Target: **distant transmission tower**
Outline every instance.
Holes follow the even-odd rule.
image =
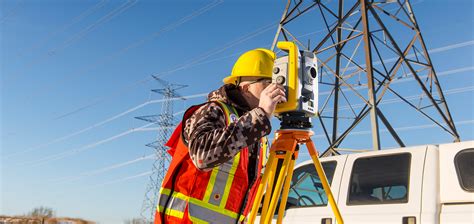
[[[403,139],[392,125],[393,121],[416,122],[421,115],[452,136],[454,142],[460,139],[417,22],[414,15],[410,1],[403,0],[288,0],[272,46],[273,50],[278,40],[295,41],[303,49],[307,49],[316,53],[319,59],[320,79],[320,95],[325,96],[325,100],[320,100],[319,121],[321,130],[327,139],[328,147],[322,156],[338,154],[338,149],[354,130],[371,128],[372,139],[364,142],[371,142],[374,150],[381,149],[381,131],[390,133],[391,137],[383,138],[385,144],[390,141],[402,147],[406,147]],[[394,107],[393,102],[404,102],[407,109],[398,106]],[[385,129],[380,129],[380,122],[384,125]],[[316,30],[320,31],[308,33]]]
[[[135,118],[157,124],[160,128],[157,136],[157,140],[146,145],[154,149],[156,155],[154,163],[153,162],[152,172],[149,178],[149,182],[147,185],[141,211],[141,216],[146,223],[152,223],[155,214],[158,197],[162,181],[167,171],[170,161],[170,157],[167,152],[167,148],[164,146],[171,134],[173,128],[176,124],[173,112],[173,102],[176,98],[180,98],[184,100],[176,91],[185,87],[187,85],[172,84],[153,75],[153,78],[161,84],[164,88],[151,90],[162,95],[164,100],[162,104],[161,114],[137,117]]]

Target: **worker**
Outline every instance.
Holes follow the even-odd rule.
[[[286,102],[285,93],[282,86],[272,83],[272,71],[275,58],[275,52],[265,49],[259,48],[247,52],[241,55],[233,66],[231,75],[223,79],[224,85],[208,95],[208,102],[190,107],[185,113],[182,120],[173,133],[166,145],[170,148],[168,152],[173,156],[166,175],[162,182],[154,224],[165,223],[201,223],[218,224],[245,223],[261,178],[261,171],[265,153],[266,137],[271,131],[270,119],[278,103]]]

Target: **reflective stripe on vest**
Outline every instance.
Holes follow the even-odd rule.
[[[240,153],[238,153],[233,159],[213,169],[209,182],[207,186],[203,200],[204,201],[220,207],[224,209],[230,192],[230,188],[232,184],[237,167],[240,161]]]
[[[170,199],[170,203],[172,200],[173,209],[167,208],[164,214],[171,216],[179,218],[183,217],[187,202],[189,202],[188,204],[189,216],[191,220],[196,223],[208,223],[205,219],[212,217],[213,223],[232,223],[239,218],[239,222],[245,220],[245,216],[239,214],[219,207],[208,203],[207,202],[190,197],[178,192],[173,192],[173,193]],[[160,206],[160,211],[161,213],[164,207]],[[166,190],[162,188],[162,192]],[[165,195],[164,192],[160,195]]]
[[[159,197],[158,202],[157,209],[159,212],[163,212],[164,206],[166,206],[167,201],[168,201],[171,190],[170,189],[162,188],[161,188],[159,193]]]
[[[170,195],[169,195],[171,191],[169,189],[161,188],[160,191],[158,208],[157,208],[160,213],[163,212],[165,204],[167,203],[173,205],[173,208],[167,208],[165,212],[166,215],[175,217],[179,218],[183,218],[186,205],[186,201],[179,198],[174,197],[170,198]],[[169,203],[168,199],[170,199]]]
[[[188,203],[189,218],[195,223],[209,223],[205,220],[212,218],[213,223],[232,223],[239,219],[239,221],[243,221],[246,217],[235,212],[225,209],[226,204],[230,193],[230,189],[232,185],[237,168],[240,162],[240,157],[241,153],[239,152],[234,157],[234,158],[217,167],[213,168],[204,196],[202,200],[187,196],[179,192],[174,192],[170,197],[171,189],[161,188],[157,209],[161,214],[164,210],[165,215],[171,216],[179,218],[183,218],[186,207]],[[227,125],[237,120],[238,118],[238,114],[234,108],[229,106],[221,102],[215,101],[220,104],[226,117]],[[166,210],[163,208],[167,206]]]
[[[268,157],[268,150],[267,152],[268,146],[268,139],[267,137],[263,137],[261,140],[262,143],[260,149],[260,167],[264,168],[266,165]],[[261,172],[263,175],[263,168]]]

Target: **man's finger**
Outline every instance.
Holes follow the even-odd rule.
[[[278,90],[278,94],[281,95],[286,96],[286,92],[285,91],[281,89],[276,89]]]
[[[277,88],[279,87],[275,86],[277,85],[273,83],[271,84],[264,89],[264,91],[270,92],[270,93]]]
[[[286,97],[286,96],[285,92],[279,89],[274,90],[271,94],[271,97],[274,98],[277,96],[281,96]]]
[[[276,88],[280,89],[284,91],[285,89],[282,85],[276,84],[276,86],[275,84]]]
[[[279,103],[283,103],[287,101],[286,98],[286,97],[280,95],[272,100],[275,100],[273,101]]]
[[[281,90],[277,88],[276,88],[271,92],[271,96],[274,97],[281,94]]]

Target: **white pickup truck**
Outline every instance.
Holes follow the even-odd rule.
[[[328,157],[321,160],[333,193],[345,223],[350,224],[366,224],[370,223],[379,224],[474,224],[474,141],[436,145],[428,145]],[[335,219],[313,165],[311,161],[306,161],[296,166],[288,199],[287,207],[283,221],[286,224],[302,224],[306,223],[331,224],[336,223]]]

